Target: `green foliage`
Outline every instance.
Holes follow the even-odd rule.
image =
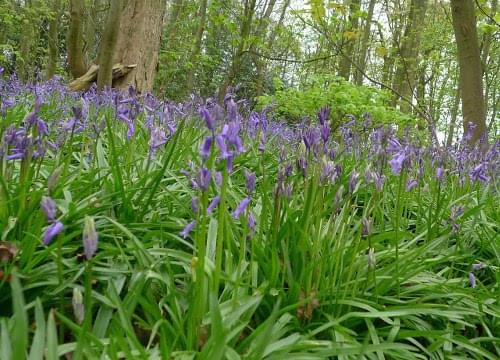
[[[389,105],[390,97],[388,92],[365,86],[356,86],[339,77],[328,75],[318,75],[312,77],[307,84],[300,88],[282,88],[277,81],[278,90],[272,95],[268,95],[257,98],[257,107],[271,106],[278,117],[290,122],[297,122],[304,116],[315,117],[317,112],[321,107],[328,106],[332,109],[332,119],[337,122],[349,114],[359,117],[366,113],[370,114],[376,123],[385,124],[393,123],[404,126],[411,124],[415,119],[396,110]]]

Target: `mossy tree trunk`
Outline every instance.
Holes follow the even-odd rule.
[[[97,78],[97,85],[99,89],[103,89],[106,86],[112,86],[112,72],[115,50],[120,28],[122,5],[122,1],[111,1],[110,7],[103,37],[100,44],[99,59],[99,70]]]
[[[471,141],[474,143],[486,134],[485,112],[482,77],[482,70],[476,23],[474,0],[452,0],[451,3],[453,26],[457,45],[457,54],[459,66],[459,87],[462,100],[462,108],[464,132],[466,133],[470,122],[475,125]]]
[[[131,85],[135,87],[138,92],[146,92],[151,91],[153,87],[158,58],[164,16],[166,4],[166,0],[128,0],[121,16],[120,29],[114,59],[114,63],[120,63],[125,65],[136,64],[135,68],[121,78],[117,79],[113,82],[113,86],[120,88],[126,88]]]
[[[85,10],[85,0],[70,0],[70,17],[67,41],[67,55],[69,71],[74,78],[77,78],[86,73],[87,69],[84,59],[84,52],[83,29]]]

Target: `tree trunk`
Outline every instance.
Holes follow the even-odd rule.
[[[16,60],[16,64],[19,76],[21,80],[25,82],[32,79],[34,71],[33,66],[33,54],[32,56],[33,45],[35,42],[35,30],[33,26],[27,18],[23,18],[24,25],[21,33],[20,56]]]
[[[450,121],[448,134],[446,142],[446,146],[449,147],[452,145],[455,129],[456,125],[456,121],[458,113],[458,110],[460,102],[460,93],[457,89],[455,96],[452,109],[451,110],[451,117]]]
[[[357,70],[355,74],[355,83],[358,85],[362,85],[363,79],[363,74],[366,70],[367,58],[369,43],[371,24],[373,17],[374,9],[376,0],[370,0],[368,10],[368,12],[364,29],[362,41],[359,58],[359,62],[358,60],[360,70]]]
[[[467,132],[469,123],[473,123],[475,127],[472,137],[471,142],[474,143],[486,135],[485,113],[482,78],[482,71],[476,24],[474,0],[451,0],[451,4],[453,25],[457,46],[457,52],[459,68],[459,85],[462,101],[463,124],[464,132]]]
[[[342,56],[339,66],[339,76],[343,77],[344,79],[349,80],[351,71],[351,58],[355,58],[352,56],[355,47],[357,35],[356,33],[358,29],[358,18],[359,20],[358,12],[360,8],[361,0],[350,0],[349,9],[350,7],[349,20],[349,27],[347,28],[351,34],[351,35],[347,37],[344,34],[344,44],[342,47],[342,52],[347,56]]]
[[[46,79],[51,79],[54,75],[57,69],[57,66],[59,54],[58,48],[59,20],[61,4],[61,0],[53,0],[52,4],[53,6],[51,14],[51,18],[49,22],[48,41],[48,58],[46,71],[45,76]]]
[[[84,61],[84,55],[83,51],[84,47],[83,38],[83,28],[84,16],[85,0],[70,0],[70,18],[67,42],[67,54],[69,70],[74,79],[86,74],[87,68]]]
[[[240,41],[237,49],[232,59],[232,63],[225,81],[219,90],[218,98],[220,102],[224,99],[227,89],[233,82],[241,67],[243,55],[246,47],[251,30],[251,27],[256,4],[256,0],[245,0],[244,13],[240,33]]]
[[[201,46],[206,23],[206,17],[208,1],[206,0],[201,0],[200,8],[198,14],[199,22],[196,34],[195,42],[191,54],[191,66],[188,73],[187,77],[187,81],[186,90],[188,94],[192,92],[194,84],[195,71],[199,65],[199,56],[201,52]]]
[[[99,39],[102,32],[99,19],[100,11],[102,4],[101,0],[93,0],[91,6],[89,6],[87,15],[85,19],[85,24],[84,28],[85,36],[84,35],[85,41],[84,51],[85,55],[85,61],[88,65],[93,62],[98,62],[97,58],[99,53],[99,45],[97,40]]]
[[[113,59],[119,32],[121,19],[122,3],[121,1],[111,1],[107,22],[100,45],[99,58],[99,70],[97,78],[97,88],[102,89],[106,86],[112,86],[112,77]]]
[[[163,21],[163,17],[165,10],[165,0],[129,0],[122,14],[118,39],[115,54],[115,58],[114,63],[121,63],[125,65],[137,64],[136,68],[121,78],[114,81],[113,85],[119,88],[126,88],[131,85],[135,87],[138,92],[147,92],[152,90],[158,58]]]
[[[387,22],[391,28],[392,32],[392,38],[390,47],[387,52],[384,56],[383,68],[382,73],[382,83],[387,84],[392,84],[394,77],[394,68],[398,45],[401,39],[401,35],[403,27],[402,21],[399,16],[397,16],[398,9],[393,10],[393,16],[390,15],[390,10],[389,5],[386,1]],[[381,32],[381,38],[383,36]]]
[[[255,89],[256,96],[260,96],[263,94],[264,82],[265,62],[257,55],[253,53],[253,61],[255,65],[256,70],[256,74]],[[256,36],[261,37],[263,42],[264,42],[267,37],[266,32],[270,22],[270,17],[276,3],[276,0],[270,0],[263,15],[260,19],[260,23],[257,32]],[[269,42],[269,49],[272,49],[272,44],[273,43]],[[286,9],[285,7],[282,12],[283,16]],[[280,25],[283,18],[280,17]],[[284,7],[287,6],[286,1]],[[251,47],[252,50],[255,47]]]
[[[427,0],[411,0],[408,20],[403,37],[400,52],[400,58],[397,65],[393,88],[402,96],[410,100],[412,99],[415,88],[415,76],[418,62],[421,33],[423,29],[425,21],[425,16]],[[405,101],[401,107],[404,112],[410,112],[411,108]],[[394,105],[398,97],[396,95]]]

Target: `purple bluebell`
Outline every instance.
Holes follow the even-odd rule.
[[[474,274],[472,273],[474,272],[469,272],[469,283],[471,288],[476,288],[477,284],[476,283],[476,278]]]
[[[362,235],[364,236],[368,236],[372,234],[373,230],[373,224],[371,219],[366,217],[363,217],[362,220]]]
[[[328,107],[325,107],[321,108],[317,115],[319,120],[320,124],[324,126],[327,122],[330,114],[330,108]]]
[[[311,148],[318,144],[319,139],[320,137],[315,129],[308,128],[303,134],[302,138],[307,150],[311,150]]]
[[[200,149],[200,154],[204,162],[205,161],[206,161],[210,154],[211,146],[212,148],[213,137],[211,136],[207,137],[206,137]]]
[[[220,196],[215,196],[211,201],[207,208],[207,213],[210,214],[213,212],[218,205],[220,201]]]
[[[304,177],[306,176],[308,167],[308,163],[305,157],[303,156],[301,156],[297,161],[297,168],[299,172],[301,172]]]
[[[223,129],[221,134],[223,135],[230,145],[231,145],[235,148],[235,152],[238,154],[244,151],[243,144],[241,139],[239,135],[240,129],[240,123],[236,121],[232,121],[227,124],[224,125]]]
[[[196,197],[192,197],[191,202],[191,208],[193,212],[193,213],[197,214],[199,210],[198,203],[198,199]]]
[[[53,223],[52,223],[46,230],[43,237],[43,242],[46,246],[50,244],[54,237],[58,235],[64,228],[63,222],[57,221]]]
[[[321,133],[321,137],[324,143],[326,144],[328,141],[330,134],[330,127],[327,125],[322,125],[320,129]]]
[[[198,172],[195,180],[197,185],[199,189],[203,191],[207,191],[210,183],[211,177],[211,171],[206,168],[201,168]]]
[[[486,170],[487,168],[485,163],[480,163],[472,169],[469,173],[469,175],[472,181],[477,182],[487,183],[490,179],[486,174]]]
[[[40,204],[41,208],[45,215],[48,221],[51,222],[55,221],[57,209],[55,201],[51,198],[46,196],[43,196],[41,201]]]
[[[349,180],[349,191],[351,194],[354,193],[355,190],[357,186],[359,177],[359,173],[355,170],[353,170],[350,175]]]
[[[406,158],[405,152],[401,151],[397,153],[396,153],[389,163],[390,163],[391,167],[391,170],[395,176],[400,174],[403,167],[404,162]]]
[[[418,181],[415,179],[409,179],[407,182],[406,187],[406,191],[409,192],[415,188],[418,184]]]
[[[151,151],[154,151],[167,142],[167,137],[164,131],[159,128],[155,127],[154,127],[151,132],[150,140],[149,143],[149,147]]]
[[[215,126],[216,124],[214,119],[207,108],[205,106],[201,106],[199,109],[199,114],[200,116],[205,122],[206,127],[211,131],[213,131],[215,130]]]
[[[245,171],[246,185],[247,190],[248,194],[252,194],[254,192],[256,183],[256,177],[255,173],[249,171]]]
[[[386,177],[385,179],[385,175],[375,172],[373,175],[374,182],[376,191],[380,193],[383,189],[384,184]]]
[[[259,144],[258,149],[261,153],[265,151],[266,150],[266,146],[267,140],[266,134],[263,130],[260,134]]]
[[[226,159],[230,158],[232,154],[228,151],[225,141],[225,138],[221,135],[217,135],[215,138],[218,149],[219,147],[220,154],[220,158],[222,159]]]
[[[255,230],[255,228],[256,224],[254,216],[252,212],[250,212],[247,220],[247,224],[250,231],[252,234]]]
[[[472,264],[472,270],[475,271],[480,270],[486,267],[487,266],[483,263],[474,263],[476,264]]]
[[[228,119],[231,121],[237,121],[239,120],[238,111],[238,107],[236,103],[232,94],[227,94],[224,100],[227,109]]]
[[[83,246],[85,255],[88,261],[93,257],[97,249],[98,241],[98,235],[93,218],[85,215],[85,222],[83,232]]]
[[[244,198],[238,205],[231,215],[234,219],[238,219],[245,210],[249,204],[250,202],[250,198],[248,197],[246,198]]]
[[[444,171],[442,167],[438,167],[436,170],[436,179],[441,182],[443,179],[444,175]]]
[[[223,178],[222,172],[218,171],[214,174],[214,179],[216,184],[219,186],[221,186]]]
[[[450,217],[448,221],[451,224],[452,234],[454,234],[458,233],[459,229],[460,229],[458,224],[457,221],[459,217],[463,214],[463,207],[454,205],[450,207]]]
[[[185,227],[180,233],[180,236],[185,239],[187,238],[192,231],[196,225],[196,221],[191,221],[193,222],[188,223]]]

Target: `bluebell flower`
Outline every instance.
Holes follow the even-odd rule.
[[[215,129],[215,124],[216,124],[214,119],[211,115],[207,108],[205,106],[201,106],[199,109],[199,114],[200,116],[205,122],[206,127],[211,131],[214,131]]]
[[[209,136],[210,137],[206,137],[200,149],[200,154],[204,162],[209,157],[212,144],[213,140],[213,137]]]
[[[199,171],[195,180],[198,188],[203,191],[207,191],[210,183],[211,177],[211,171],[206,168],[201,168]]]
[[[213,212],[218,205],[220,201],[220,196],[215,196],[211,201],[207,208],[207,213],[210,214]]]
[[[45,215],[48,221],[52,222],[55,220],[56,216],[57,209],[55,201],[51,198],[49,197],[43,196],[40,204],[41,208]]]
[[[85,222],[83,232],[83,246],[85,255],[88,261],[93,257],[97,249],[98,239],[98,234],[95,227],[94,218],[87,216],[85,216]]]
[[[396,153],[390,162],[389,162],[391,166],[391,169],[394,175],[398,175],[400,174],[403,167],[404,162],[406,158],[404,151],[399,151],[401,152]]]
[[[469,281],[471,288],[476,288],[476,278],[474,274],[472,273],[474,272],[469,272]]]
[[[320,109],[320,110],[317,114],[319,121],[321,125],[325,125],[327,123],[330,113],[330,108],[328,107],[324,107]]]
[[[238,219],[245,210],[247,206],[248,206],[250,202],[250,198],[247,197],[242,200],[234,211],[233,210],[232,216],[234,219]]]
[[[255,173],[247,171],[245,172],[246,182],[246,186],[248,194],[252,194],[254,192],[255,188],[256,181],[256,177]]]
[[[196,225],[196,221],[191,221],[193,222],[188,223],[185,227],[180,233],[180,236],[185,239],[187,238],[192,231]]]
[[[56,236],[64,229],[64,225],[59,221],[56,221],[47,228],[44,234],[43,241],[44,245],[49,245],[55,236]]]
[[[409,179],[406,185],[406,191],[409,192],[415,188],[418,184],[418,181],[415,179]]]

